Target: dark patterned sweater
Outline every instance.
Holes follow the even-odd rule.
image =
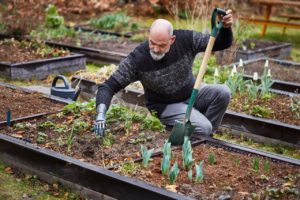
[[[176,35],[176,40],[171,46],[170,50],[161,60],[157,61],[151,58],[148,40],[142,43],[122,61],[115,72],[104,83],[99,86],[96,98],[96,105],[103,103],[108,107],[114,94],[132,82],[140,80],[144,88],[147,109],[155,111],[159,116],[162,112],[167,104],[183,101],[189,98],[193,89],[195,79],[192,73],[192,66],[197,53],[205,51],[210,35],[188,30],[174,30],[174,35]],[[214,44],[213,51],[221,50],[230,47],[233,38],[231,29],[222,28],[219,33]]]

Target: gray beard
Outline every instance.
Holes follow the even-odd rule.
[[[161,54],[158,54],[150,50],[150,54],[152,58],[156,61],[158,61],[162,59],[165,55],[165,53]]]

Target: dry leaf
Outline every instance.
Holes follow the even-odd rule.
[[[177,186],[175,185],[166,185],[166,189],[173,192],[177,192]]]

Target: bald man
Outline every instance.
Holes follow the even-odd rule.
[[[189,98],[193,89],[195,79],[192,73],[192,66],[196,55],[200,52],[205,51],[210,35],[190,30],[173,30],[172,24],[168,21],[164,19],[156,19],[151,26],[148,40],[142,43],[121,62],[118,68],[98,89],[96,99],[96,105],[97,113],[95,125],[95,133],[99,135],[104,135],[105,127],[105,115],[114,94],[131,83],[140,80],[144,88],[146,105],[150,111],[155,111],[163,124],[169,126],[173,126],[176,120],[182,120],[187,109]],[[202,85],[198,93],[196,101],[192,110],[190,120],[196,127],[194,134],[210,135],[217,129],[221,122],[230,100],[230,91],[228,87],[224,85],[214,84],[210,85]],[[233,38],[231,27],[233,22],[231,10],[227,10],[225,16],[219,16],[223,23],[223,27],[216,38],[213,51],[222,50],[231,46]]]

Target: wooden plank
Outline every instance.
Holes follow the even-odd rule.
[[[300,28],[300,24],[298,23],[286,22],[271,20],[258,19],[254,18],[243,17],[239,17],[239,19],[247,21],[252,23],[259,24],[277,26],[293,28]]]
[[[268,5],[280,5],[295,6],[299,6],[300,8],[300,2],[298,1],[293,1],[277,0],[253,0],[249,1],[252,3],[256,3]]]
[[[291,20],[300,20],[300,15],[296,15],[286,14],[282,14],[278,16],[280,17],[287,18]]]

